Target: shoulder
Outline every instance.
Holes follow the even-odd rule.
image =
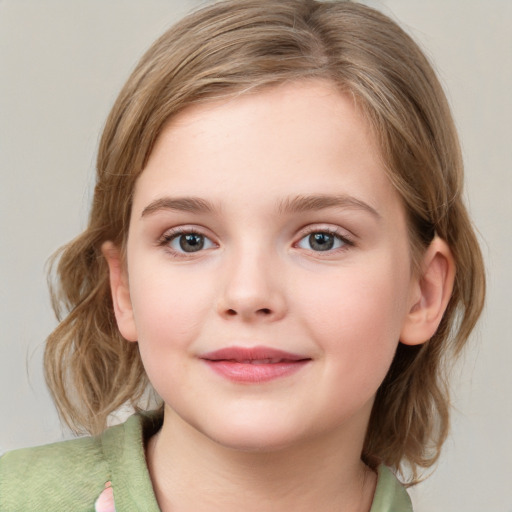
[[[390,469],[381,464],[378,469],[378,480],[373,502],[372,507],[370,512],[413,512],[411,500],[407,492]]]
[[[101,492],[109,478],[109,468],[103,454],[100,438],[83,438],[49,445],[9,452],[0,458],[0,510],[45,510],[45,507],[68,507],[77,510],[76,506],[93,505],[95,499]]]
[[[10,452],[0,458],[0,510],[10,512],[60,510],[93,511],[98,498],[105,490],[106,485],[113,493],[118,510],[158,510],[145,460],[144,443],[161,425],[162,419],[159,413],[136,414],[123,424],[107,429],[100,437],[89,437]]]

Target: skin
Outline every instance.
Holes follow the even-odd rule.
[[[148,445],[148,464],[161,510],[185,511],[244,510],[369,510],[377,478],[359,459],[375,394],[391,363],[399,340],[410,345],[424,342],[435,332],[449,297],[454,270],[449,248],[437,238],[426,252],[422,274],[413,273],[404,206],[385,174],[374,140],[352,101],[326,82],[314,81],[279,86],[228,100],[191,107],[172,119],[162,132],[136,185],[125,260],[110,242],[103,246],[110,269],[115,311],[120,331],[127,340],[137,341],[149,379],[165,403],[164,426]],[[235,383],[212,371],[200,356],[228,346],[254,347],[260,345],[287,351],[310,359],[298,372],[266,383]],[[205,243],[202,250],[186,253],[179,245],[184,233],[193,232]],[[330,250],[321,251],[311,245],[311,233],[322,234],[335,243]],[[303,196],[316,196],[313,202],[298,204]]]

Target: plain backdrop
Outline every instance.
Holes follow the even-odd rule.
[[[56,324],[48,300],[44,264],[50,254],[84,228],[91,196],[97,143],[106,115],[128,74],[149,44],[188,9],[199,4],[198,0],[0,0],[0,452],[24,446],[46,443],[70,436],[59,424],[42,375],[43,340]],[[511,154],[512,134],[512,0],[383,0],[368,2],[395,18],[421,45],[433,61],[451,102],[461,137],[467,172],[467,199],[480,236],[489,274],[487,308],[463,360],[454,373],[454,402],[453,429],[436,470],[426,482],[411,490],[416,512],[512,512],[512,399],[511,259],[512,183]]]

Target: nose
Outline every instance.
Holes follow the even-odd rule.
[[[245,322],[271,322],[279,320],[285,316],[287,308],[285,296],[285,289],[284,276],[277,261],[277,256],[266,256],[257,253],[257,248],[240,253],[234,254],[226,266],[218,304],[218,313],[224,318],[233,320],[238,319]]]

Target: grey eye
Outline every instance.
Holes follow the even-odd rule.
[[[345,242],[338,236],[332,233],[319,231],[310,234],[306,236],[299,241],[298,246],[304,249],[316,251],[327,251],[338,248],[343,246]]]
[[[171,241],[169,245],[172,249],[178,252],[182,252],[189,253],[197,252],[214,246],[213,242],[203,235],[196,233],[184,233],[175,236]]]

